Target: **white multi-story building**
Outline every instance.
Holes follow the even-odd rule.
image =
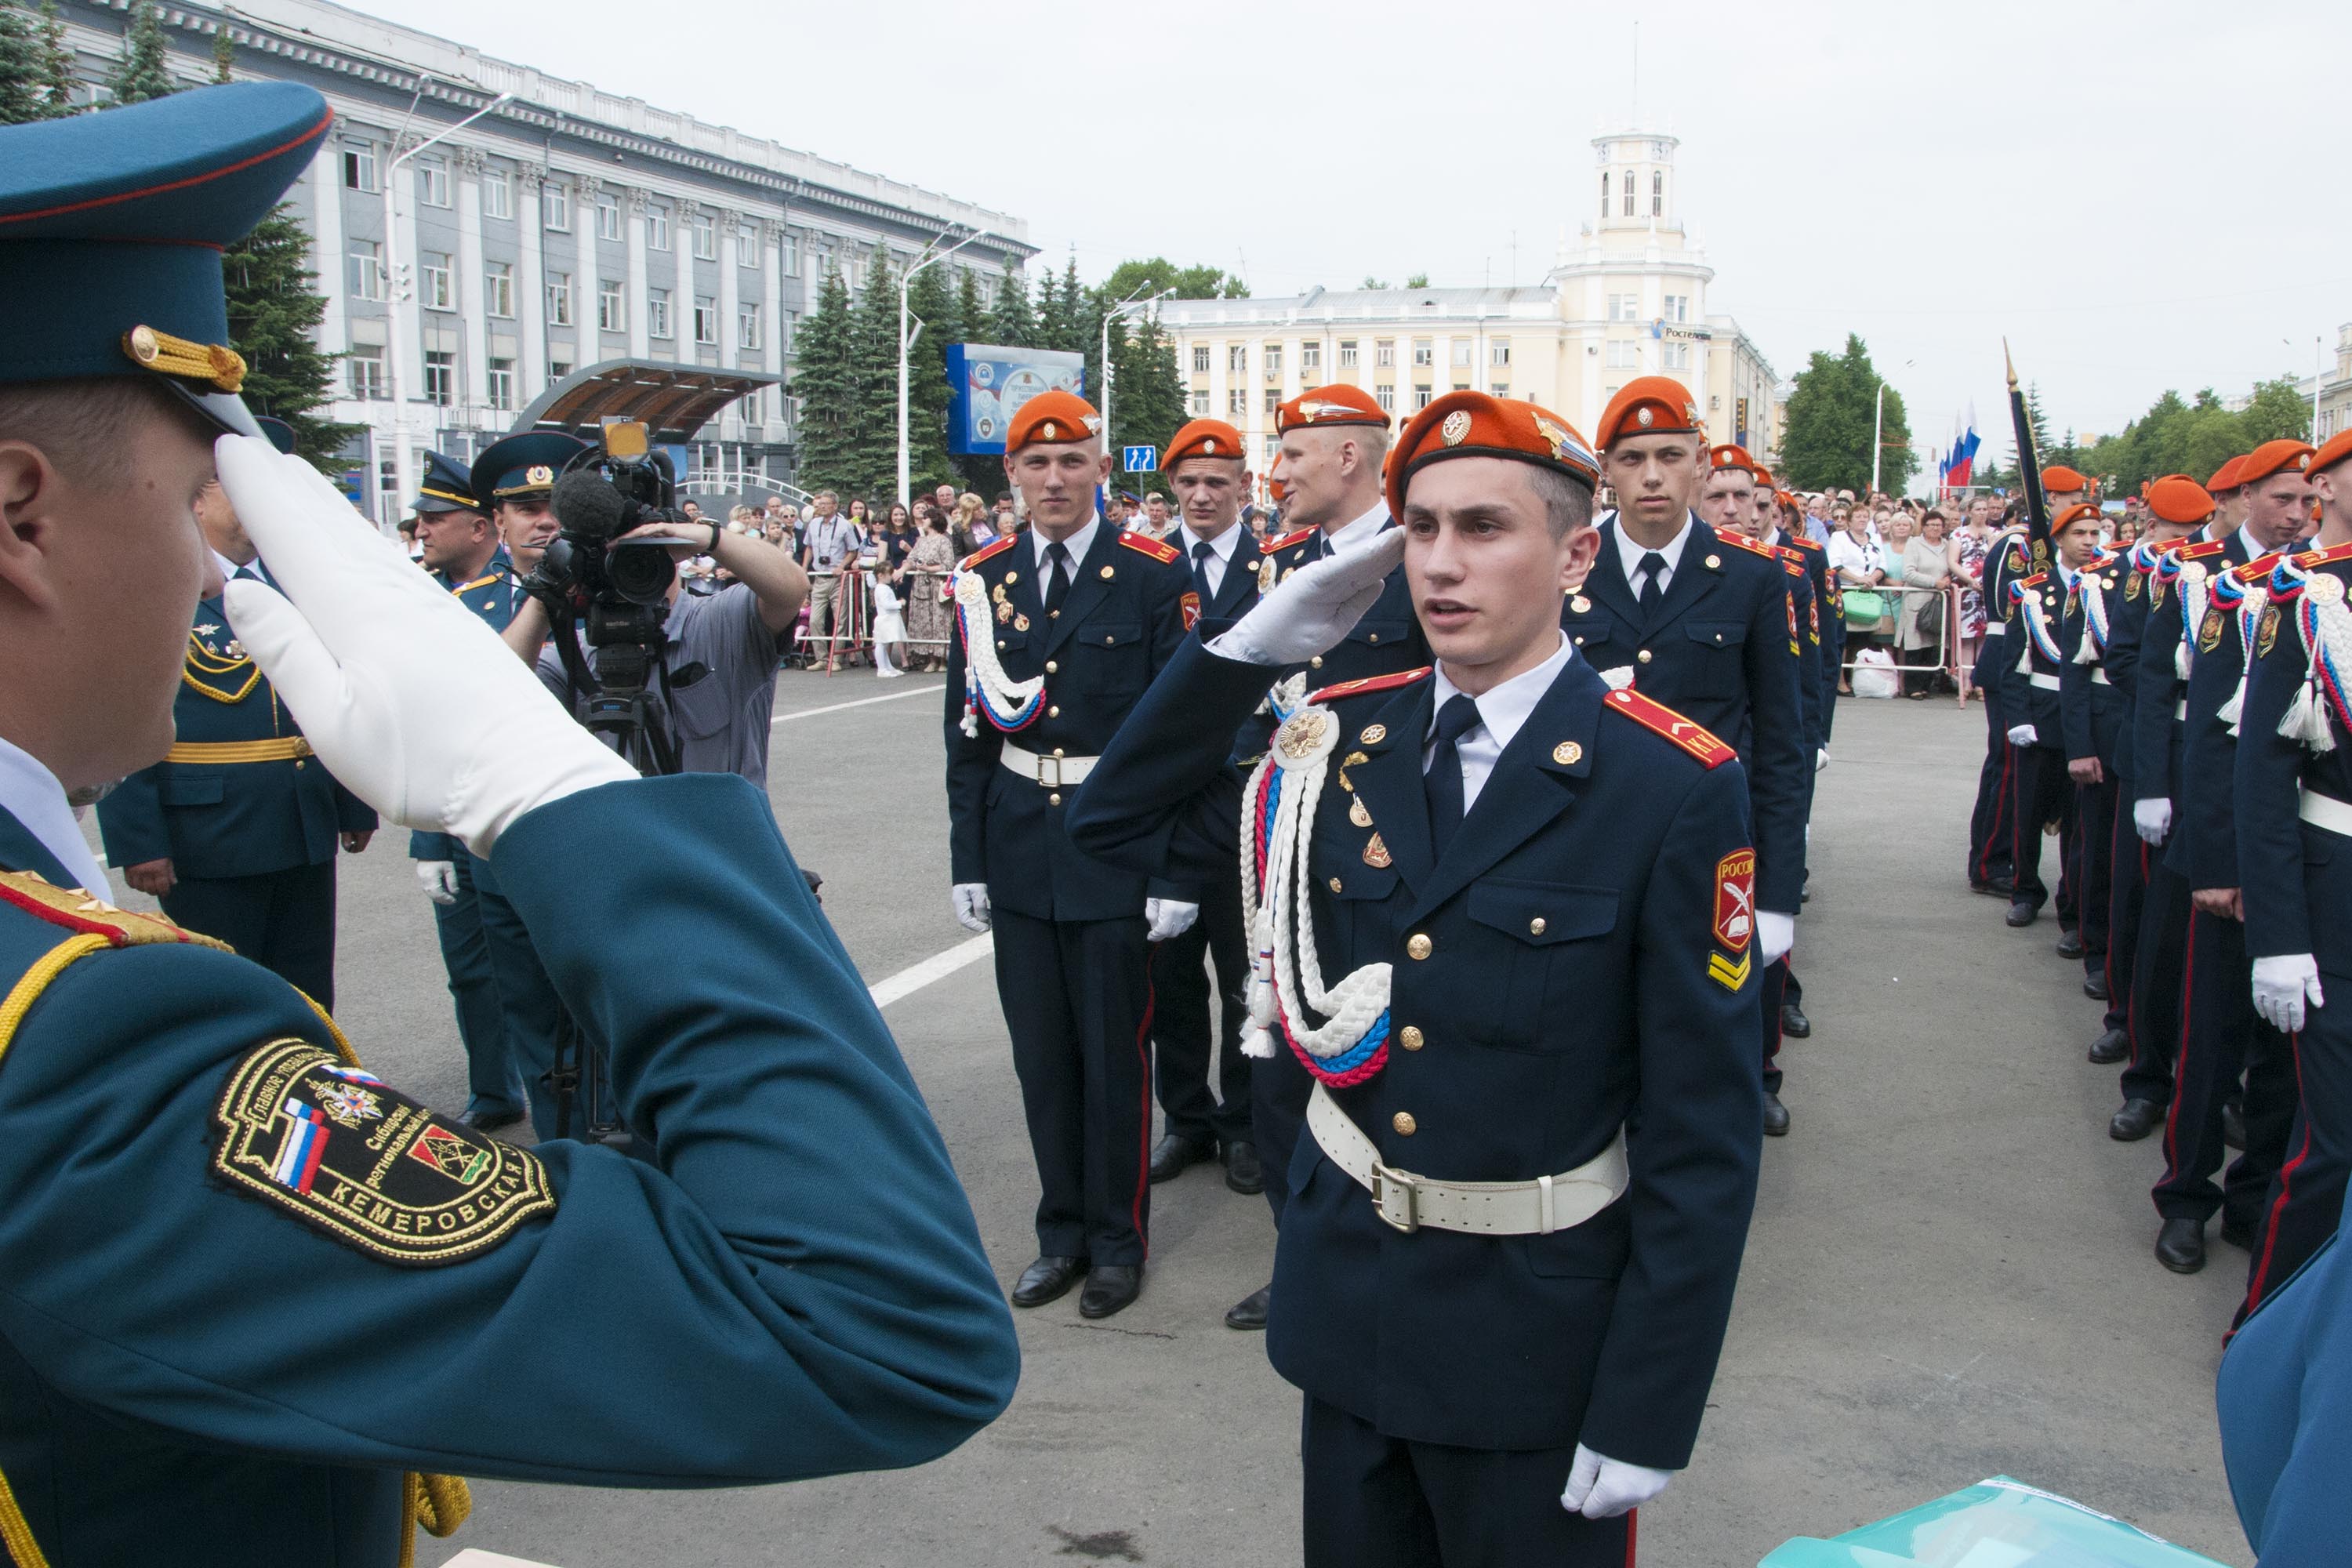
[[[468,460],[548,389],[592,365],[623,358],[780,376],[787,372],[793,331],[827,268],[838,267],[854,293],[880,258],[899,270],[936,239],[985,232],[944,266],[974,271],[983,300],[1032,254],[1024,221],[523,66],[323,0],[243,0],[234,7],[181,4],[161,9],[175,74],[193,85],[213,79],[215,35],[234,40],[234,76],[299,80],[321,91],[337,114],[332,132],[289,200],[312,236],[318,280],[329,301],[321,346],[344,355],[344,393],[331,416],[366,430],[352,451],[354,498],[388,521],[396,431],[405,420],[412,443]],[[731,404],[698,434],[694,466],[704,473],[787,480],[794,455],[791,398],[771,383]],[[61,0],[82,79],[102,84],[121,53],[130,0]],[[511,99],[442,141],[416,149],[503,95]]]
[[[1596,138],[1601,203],[1573,245],[1567,244],[1540,286],[1314,290],[1295,297],[1170,301],[1161,315],[1175,339],[1194,415],[1227,418],[1242,429],[1263,463],[1272,458],[1276,406],[1307,387],[1337,382],[1366,387],[1401,420],[1444,392],[1474,387],[1544,405],[1590,436],[1610,398],[1631,378],[1649,372],[1675,376],[1697,395],[1710,443],[1740,442],[1769,463],[1778,447],[1780,398],[1772,368],[1731,316],[1708,312],[1707,289],[1715,276],[1701,249],[1686,234],[1675,208],[1674,136],[1633,130]]]

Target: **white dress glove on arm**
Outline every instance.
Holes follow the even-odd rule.
[[[593,785],[636,778],[635,771],[586,731],[488,627],[380,535],[317,469],[257,438],[224,435],[215,444],[217,475],[228,498],[284,592],[242,579],[226,584],[226,607],[235,630],[336,780],[391,820],[417,829],[454,833],[478,856],[488,857],[505,826],[535,807]]]
[[[2133,807],[2134,825],[2138,836],[2149,846],[2161,846],[2168,836],[2172,814],[2172,804],[2168,797],[2137,801]]]
[[[1271,668],[1300,663],[1338,645],[1377,600],[1389,574],[1403,558],[1405,530],[1389,527],[1363,545],[1301,569],[1267,594],[1233,627],[1206,646],[1213,656]]]
[[[2259,1015],[2282,1031],[2294,1033],[2305,1027],[2306,998],[2311,1008],[2324,1006],[2324,998],[2313,954],[2258,956],[2252,963],[2252,985],[2254,1005]]]
[[[1615,1517],[1651,1501],[1665,1489],[1675,1472],[1641,1467],[1605,1458],[1580,1444],[1575,1452],[1571,1471],[1560,1500],[1564,1510],[1595,1520]]]
[[[1756,919],[1756,934],[1759,961],[1768,967],[1786,955],[1793,946],[1793,917],[1787,914],[1759,910]]]
[[[431,901],[438,905],[450,906],[456,904],[458,891],[455,863],[447,860],[420,860],[414,863],[415,874],[425,894]]]
[[[951,889],[951,905],[956,920],[967,929],[975,932],[988,931],[992,925],[991,903],[986,883],[964,883],[954,885]]]
[[[2032,724],[2019,724],[2011,727],[2007,733],[2007,740],[2013,745],[2029,746],[2037,743],[2037,731]]]
[[[1169,940],[1182,933],[1195,922],[1199,913],[1199,904],[1153,898],[1147,900],[1145,913],[1148,929],[1148,940],[1154,942]]]

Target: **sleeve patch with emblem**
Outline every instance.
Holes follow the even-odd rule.
[[[1728,989],[1736,991],[1748,980],[1753,962],[1749,948],[1755,928],[1754,885],[1756,857],[1752,848],[1741,848],[1721,858],[1716,869],[1712,938],[1719,950],[1708,953],[1708,975]]]
[[[2211,652],[2219,648],[2226,621],[2226,613],[2217,605],[2209,609],[2200,627],[2198,645],[2200,652]]]
[[[214,1115],[220,1132],[212,1161],[216,1173],[249,1194],[283,1208],[335,1239],[388,1263],[417,1268],[452,1265],[501,1243],[527,1218],[557,1207],[545,1168],[536,1156],[445,1119],[308,1041],[285,1037],[253,1050],[230,1072]]]
[[[1199,595],[1195,592],[1185,592],[1180,599],[1183,627],[1188,631],[1193,629],[1197,624],[1201,615],[1201,603]]]

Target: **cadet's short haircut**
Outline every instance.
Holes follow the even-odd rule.
[[[128,485],[136,476],[123,459],[124,447],[147,419],[157,416],[181,418],[194,427],[196,416],[165,389],[142,378],[106,376],[0,385],[0,440],[24,441],[39,448],[59,469],[79,483]]]
[[[1531,486],[1545,506],[1548,530],[1556,541],[1590,523],[1592,515],[1593,491],[1566,474],[1545,466],[1526,463]]]

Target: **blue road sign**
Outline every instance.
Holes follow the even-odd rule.
[[[1129,446],[1122,447],[1123,471],[1129,473],[1145,473],[1157,471],[1157,447],[1152,446]]]

